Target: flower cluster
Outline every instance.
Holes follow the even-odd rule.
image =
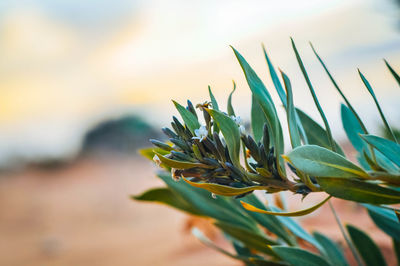
[[[277,160],[273,147],[270,142],[268,127],[264,125],[263,137],[258,143],[249,135],[246,132],[241,120],[240,116],[235,116],[220,112],[225,116],[233,120],[238,127],[240,134],[240,139],[244,153],[244,167],[234,162],[231,157],[228,146],[216,122],[209,113],[210,103],[205,103],[195,106],[203,113],[205,124],[191,131],[185,123],[182,124],[174,115],[171,125],[172,129],[166,127],[162,129],[163,133],[169,138],[170,145],[155,139],[150,140],[154,145],[163,151],[163,155],[159,154],[154,156],[154,161],[158,164],[171,169],[171,175],[175,180],[179,180],[182,176],[194,182],[209,183],[238,188],[264,185],[266,192],[275,192],[283,190],[290,190],[297,193],[309,193],[303,186],[299,186],[281,176],[280,171],[278,171]],[[189,100],[186,109],[192,113],[197,119],[198,115],[192,103]]]

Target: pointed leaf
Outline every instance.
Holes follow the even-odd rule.
[[[377,204],[389,204],[400,203],[400,191],[398,191],[371,183],[354,179],[344,178],[328,178],[317,178],[319,184],[324,191],[329,194],[335,197],[358,202]]]
[[[275,256],[271,249],[268,245],[276,245],[277,243],[273,240],[268,238],[267,236],[260,232],[256,233],[257,232],[247,230],[227,223],[220,222],[216,222],[215,225],[221,229],[226,233],[244,244],[248,247],[270,255]]]
[[[239,52],[232,47],[233,50],[242,68],[246,78],[248,84],[253,94],[257,100],[266,117],[268,121],[268,125],[270,128],[271,138],[273,141],[277,156],[278,170],[284,174],[285,170],[283,166],[283,162],[279,155],[283,153],[284,147],[283,138],[281,125],[273,102],[271,97],[264,84],[251,67]]]
[[[316,122],[312,119],[305,113],[299,109],[297,107],[296,109],[297,113],[306,133],[308,141],[308,144],[312,144],[320,146],[326,148],[330,149],[330,144],[325,130]],[[342,150],[339,145],[335,142],[336,148],[337,153],[344,155],[343,151]]]
[[[383,122],[387,130],[395,141],[397,142],[396,137],[393,132],[386,119],[381,108],[379,103],[373,90],[370,84],[363,74],[362,74],[359,69],[358,72],[365,86],[372,97],[375,103],[380,115]]]
[[[160,148],[154,147],[152,147],[148,148],[140,149],[138,152],[143,156],[152,161],[155,154],[156,153],[163,155],[165,155],[169,154],[169,152],[164,150]]]
[[[221,131],[225,139],[228,149],[231,160],[234,165],[240,168],[239,156],[240,150],[240,135],[238,126],[232,119],[221,112],[216,110],[211,109],[207,109],[207,110],[217,124]]]
[[[199,122],[198,122],[197,118],[194,114],[189,111],[184,107],[175,101],[173,101],[174,104],[176,108],[180,114],[186,125],[192,133],[193,134],[194,134],[194,130],[199,128],[200,126]]]
[[[154,151],[154,154],[158,156],[159,160],[165,165],[172,168],[181,169],[187,169],[196,167],[209,168],[209,166],[201,163],[197,163],[180,161],[167,158],[161,154]]]
[[[195,187],[201,188],[206,190],[217,195],[228,196],[234,196],[239,195],[256,190],[264,190],[268,188],[265,186],[252,186],[239,188],[221,185],[220,184],[208,183],[193,182],[183,177],[184,181],[191,185]]]
[[[322,248],[319,243],[315,240],[315,238],[306,231],[305,230],[302,226],[297,223],[293,218],[285,216],[270,216],[275,217],[296,236],[310,243],[316,247],[320,250]],[[274,206],[270,206],[270,209],[275,212],[283,212],[283,211]]]
[[[254,95],[252,95],[251,117],[251,124],[254,138],[256,142],[260,141],[262,139],[263,133],[263,125],[268,122],[267,121],[267,120],[264,113],[261,108],[261,107],[258,102]]]
[[[212,92],[211,88],[212,87],[208,86],[209,94],[211,100],[212,106],[213,109],[215,110],[219,110],[219,107],[216,99]]]
[[[305,145],[296,148],[285,156],[294,167],[307,174],[318,177],[340,177],[344,178],[349,177],[357,177],[368,178],[368,174],[362,169],[346,159],[345,157],[325,148],[315,145]]]
[[[305,79],[308,86],[311,94],[313,98],[314,102],[323,121],[325,126],[325,129],[330,146],[333,151],[336,151],[336,146],[334,141],[332,135],[329,124],[324,113],[316,95],[313,87],[307,73],[304,65],[296,47],[293,39],[291,38],[292,47],[295,53],[297,61]]]
[[[378,266],[376,265],[382,266],[386,265],[384,258],[378,246],[374,242],[366,233],[352,225],[346,225],[347,231],[348,231],[352,241],[363,259],[366,265],[367,266]]]
[[[277,74],[271,61],[269,58],[265,48],[263,44],[262,46],[265,58],[267,62],[271,78],[282,103],[285,108],[287,107],[287,100],[285,92]]]
[[[261,213],[272,215],[281,216],[291,216],[289,217],[298,216],[303,216],[313,212],[327,202],[330,198],[330,196],[324,200],[317,204],[309,208],[298,211],[290,212],[276,212],[264,210],[256,207],[252,205],[245,202],[241,201],[242,204],[245,209],[251,211]]]
[[[400,222],[397,218],[395,212],[396,211],[393,211],[368,204],[364,204],[362,205],[368,209],[368,213],[371,218],[378,227],[387,234],[398,241],[400,241]]]
[[[268,230],[276,235],[281,238],[289,244],[293,244],[294,240],[288,233],[286,229],[284,224],[280,221],[279,217],[272,215],[267,215],[246,210],[247,214],[257,221],[260,225],[264,227]],[[264,204],[253,194],[250,194],[241,199],[243,201],[249,204],[251,204],[259,208],[265,208]],[[242,206],[239,200],[237,200],[238,203],[242,209]],[[267,210],[270,208],[266,208]]]
[[[281,71],[285,86],[287,98],[287,118],[292,148],[295,148],[301,145],[300,136],[297,124],[296,115],[296,111],[294,106],[292,90],[290,81],[286,74],[285,73]]]
[[[378,150],[385,156],[393,162],[398,166],[400,167],[400,145],[394,142],[377,136],[369,135],[362,135],[362,138],[377,149]]]
[[[133,196],[130,198],[141,201],[156,202],[168,205],[175,208],[189,213],[195,215],[201,215],[201,213],[189,204],[178,195],[168,188],[153,188],[141,194],[142,195]]]
[[[385,59],[384,61],[385,63],[391,73],[399,85],[400,87],[400,78],[399,73],[398,75],[395,71]]]
[[[190,205],[206,216],[242,227],[252,230],[257,229],[256,224],[253,220],[246,216],[244,214],[241,209],[236,206],[231,199],[227,199],[221,196],[216,198],[212,198],[210,193],[206,190],[194,187],[182,180],[178,182],[172,179],[170,173],[161,173],[157,176],[162,179],[174,193],[176,193],[184,199]]]
[[[331,266],[325,259],[320,256],[310,252],[304,249],[292,247],[278,246],[271,246],[272,250],[278,254],[281,259],[287,262],[291,265],[296,266]]]
[[[316,232],[313,233],[313,234],[315,238],[320,244],[323,248],[323,252],[332,264],[336,266],[347,266],[348,264],[341,248],[334,242],[326,236],[320,233]]]
[[[227,111],[229,116],[235,116],[235,114],[232,104],[232,96],[236,89],[236,84],[233,80],[233,89],[229,95],[228,100],[227,107]]]

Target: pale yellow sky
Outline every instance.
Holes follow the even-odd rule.
[[[234,97],[238,110],[244,118],[248,118],[250,95],[242,73],[228,45],[234,45],[258,71],[268,87],[272,89],[260,45],[263,41],[275,64],[283,69],[293,81],[296,104],[312,113],[313,107],[290,46],[289,36],[293,36],[310,70],[310,74],[329,116],[337,123],[339,98],[317,63],[308,45],[309,39],[313,42],[348,95],[367,116],[373,125],[377,122],[368,97],[357,75],[356,68],[360,68],[378,89],[377,93],[389,112],[393,109],[400,94],[383,65],[382,58],[387,58],[395,68],[400,69],[400,37],[395,25],[399,19],[392,10],[389,1],[384,4],[379,0],[290,1],[211,1],[190,2],[181,0],[165,1],[136,1],[134,6],[126,6],[126,1],[115,1],[124,11],[92,3],[85,12],[79,9],[79,1],[64,2],[60,8],[49,1],[28,5],[15,5],[10,8],[1,8],[0,34],[0,159],[12,156],[33,158],[68,155],[77,150],[82,135],[89,126],[104,118],[132,111],[138,112],[152,123],[165,124],[173,112],[170,98],[183,102],[188,98],[199,103],[207,98],[207,85],[211,85],[220,102],[224,102],[231,88],[231,79],[237,81],[239,89]],[[341,136],[341,126],[337,126],[337,135]],[[399,120],[399,113],[392,118]]]

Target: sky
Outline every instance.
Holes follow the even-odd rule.
[[[371,100],[357,75],[358,66],[369,79],[392,122],[400,121],[396,100],[400,93],[384,66],[382,58],[386,58],[396,69],[400,69],[400,37],[398,9],[391,1],[366,0],[250,1],[210,1],[157,0],[135,1],[122,0],[110,1],[47,0],[27,1],[2,0],[0,4],[0,115],[0,165],[14,160],[37,160],[73,156],[79,149],[83,134],[92,126],[103,119],[116,117],[126,113],[136,113],[157,126],[166,125],[174,112],[171,99],[184,103],[189,97],[195,104],[208,99],[207,85],[211,86],[222,106],[232,88],[232,78],[238,83],[238,89],[233,100],[239,114],[245,119],[249,120],[250,92],[229,44],[239,50],[259,74],[278,104],[278,98],[267,75],[267,69],[261,48],[264,43],[275,65],[280,67],[291,79],[297,105],[319,119],[291,48],[289,37],[293,37],[302,56],[322,104],[334,126],[334,134],[340,138],[344,137],[339,118],[340,99],[313,55],[307,42],[312,41],[345,92],[359,110],[370,126],[376,128],[380,122]]]

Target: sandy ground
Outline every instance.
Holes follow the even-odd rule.
[[[188,222],[188,216],[162,205],[134,202],[129,199],[129,195],[139,193],[150,187],[163,185],[153,174],[154,169],[150,163],[139,157],[115,157],[111,158],[83,159],[68,166],[52,169],[29,168],[15,173],[0,174],[0,265],[136,265],[240,265],[242,264],[205,247],[184,229]],[[356,205],[335,199],[334,203],[344,222],[354,224],[368,231],[384,250],[385,255],[391,266],[396,264],[390,249],[390,240],[373,226],[363,209],[357,208]],[[342,239],[327,205],[320,210],[300,221],[310,230],[317,229],[336,239]],[[291,201],[290,208],[297,208],[297,201]],[[314,201],[320,199],[324,195],[315,196]],[[224,245],[220,238],[217,243]]]

